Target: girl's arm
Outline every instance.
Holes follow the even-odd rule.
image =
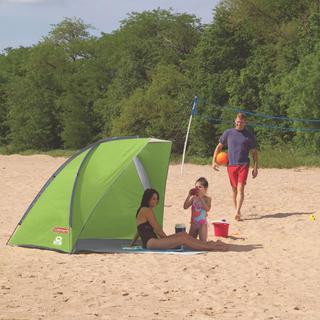
[[[207,212],[211,210],[211,198],[209,197],[201,198],[199,197],[200,200],[203,206],[203,207]]]
[[[184,203],[183,206],[184,209],[188,209],[193,203],[193,194],[191,194],[191,190],[193,189],[191,189],[188,194],[187,198],[186,198]]]
[[[138,231],[136,231],[136,233],[134,237],[129,246],[131,246],[129,247],[133,246],[139,237]]]
[[[192,198],[192,196],[188,195],[183,205],[184,210],[185,209],[188,209],[192,204],[193,203]]]
[[[145,216],[147,220],[153,228],[155,233],[161,238],[163,238],[167,237],[167,236],[163,230],[162,228],[157,221],[155,216],[152,210],[151,209],[147,209],[145,215]]]

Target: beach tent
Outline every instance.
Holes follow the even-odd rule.
[[[135,221],[136,211],[139,206],[144,189],[151,187],[157,190],[160,195],[160,201],[155,210],[158,222],[162,224],[163,219],[164,197],[171,147],[172,142],[150,138],[112,138],[102,140],[81,150],[65,162],[50,178],[30,205],[9,240],[7,244],[29,247],[56,250],[69,253],[81,251],[109,251],[108,249],[125,239],[132,239],[136,231],[136,225]]]

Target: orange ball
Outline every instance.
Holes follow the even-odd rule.
[[[228,155],[227,153],[222,151],[221,153],[220,151],[216,157],[216,163],[219,165],[227,165],[228,163]]]

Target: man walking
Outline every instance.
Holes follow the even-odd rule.
[[[241,209],[244,199],[244,191],[248,174],[250,161],[249,158],[249,152],[251,151],[253,162],[252,178],[255,178],[258,173],[258,160],[255,137],[245,128],[246,124],[246,115],[242,113],[238,113],[235,120],[235,128],[232,128],[225,131],[220,138],[218,145],[216,147],[213,155],[212,166],[214,170],[219,171],[216,161],[217,154],[221,151],[224,146],[228,146],[228,154],[229,162],[227,168],[229,178],[233,193],[233,201],[236,212],[235,213],[235,219],[239,221],[241,218]]]

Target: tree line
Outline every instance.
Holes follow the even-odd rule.
[[[6,48],[0,56],[0,145],[10,147],[14,152],[29,149],[46,150],[62,148],[69,149],[78,149],[101,138],[111,136],[152,136],[173,141],[174,152],[181,152],[194,96],[199,96],[198,114],[194,119],[191,131],[189,152],[195,155],[206,156],[210,155],[222,131],[232,124],[234,110],[224,106],[231,106],[249,111],[253,114],[279,115],[295,119],[320,119],[320,0],[223,0],[213,11],[212,23],[203,25],[196,16],[184,13],[174,13],[170,10],[156,10],[129,14],[116,31],[96,37],[90,33],[93,27],[76,18],[67,18],[52,27],[51,32],[32,47]],[[267,145],[291,145],[306,148],[312,152],[318,152],[320,145],[320,122],[285,121],[249,116],[249,121],[253,123],[259,122],[259,126],[253,127],[260,147]],[[302,127],[309,130],[298,130]]]

